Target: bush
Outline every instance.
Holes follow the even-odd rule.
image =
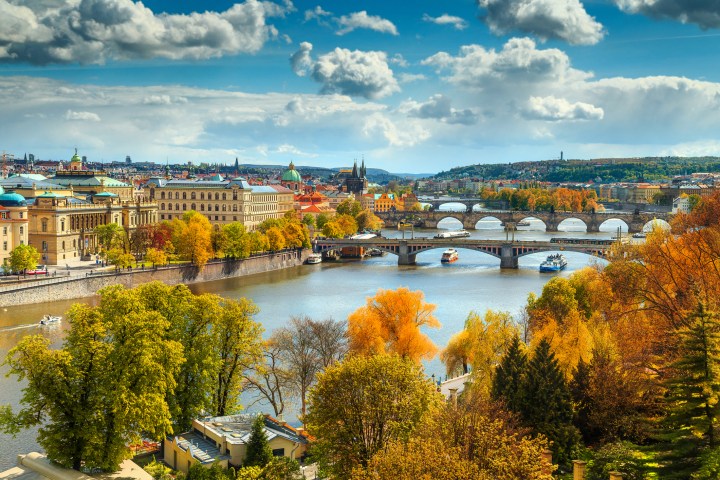
[[[166,466],[162,463],[156,461],[153,457],[153,460],[145,466],[143,468],[146,472],[150,474],[154,479],[159,480],[167,480],[171,478],[172,469]]]
[[[592,458],[588,464],[587,480],[608,480],[610,471],[617,471],[621,473],[623,480],[641,480],[645,479],[646,468],[642,459],[642,454],[637,450],[637,446],[629,442],[623,441],[609,444],[602,447],[593,454]]]
[[[701,465],[698,471],[692,475],[692,480],[715,480],[720,478],[720,447],[715,447],[717,448],[707,450],[701,457]]]

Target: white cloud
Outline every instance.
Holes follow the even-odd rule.
[[[389,60],[389,62],[402,68],[406,68],[409,66],[409,62],[404,58],[402,54],[398,53],[395,53]]]
[[[311,56],[311,52],[313,47],[311,43],[307,42],[302,42],[298,51],[293,54],[290,59],[292,70],[299,76],[305,76],[312,67],[313,63]]]
[[[552,96],[546,97],[531,97],[523,114],[528,120],[564,121],[581,120],[601,120],[604,115],[603,109],[587,103],[581,102],[571,103],[565,99]]]
[[[594,45],[604,37],[603,26],[587,13],[579,0],[477,0],[480,7],[484,8],[486,12],[483,18],[493,32],[497,34],[505,34],[515,31],[519,31],[536,35],[540,40],[557,39],[562,40],[574,45]]]
[[[0,0],[0,60],[39,64],[64,63],[102,63],[109,59],[145,59],[149,58],[186,59],[206,59],[226,55],[258,52],[269,39],[279,36],[277,30],[266,22],[269,17],[282,16],[293,8],[290,2],[282,6],[274,3],[251,0],[235,4],[223,12],[194,13],[189,15],[171,14],[156,14],[140,2],[129,0],[58,0],[50,7],[42,2],[26,2],[22,0]]]
[[[424,21],[433,23],[439,25],[449,25],[453,27],[458,30],[462,30],[468,27],[468,23],[462,18],[457,16],[453,16],[446,14],[441,15],[437,17],[433,17],[425,13],[422,17]]]
[[[472,125],[478,122],[478,115],[470,109],[459,110],[452,107],[450,98],[442,94],[437,94],[432,96],[425,103],[420,103],[413,101],[404,102],[399,108],[400,111],[404,111],[409,116],[424,119],[433,119],[450,124]]]
[[[421,74],[403,73],[398,74],[398,80],[400,84],[405,84],[417,81],[426,80],[427,78],[425,75]]]
[[[174,103],[187,103],[187,98],[183,97],[172,97],[169,95],[150,95],[152,96],[145,97],[142,101],[143,104],[148,105],[170,105]]]
[[[372,15],[368,15],[366,11],[362,11],[352,13],[347,16],[343,15],[336,20],[341,28],[335,33],[338,35],[344,35],[358,29],[368,29],[383,33],[387,33],[393,35],[399,35],[396,26],[390,21],[381,17]]]
[[[336,93],[373,99],[381,98],[392,94],[400,90],[398,83],[389,67],[386,53],[377,51],[363,51],[338,48],[331,52],[320,56],[315,62],[310,58],[311,44],[304,42],[301,46],[300,50],[291,57],[291,63],[297,74],[302,76],[310,70],[312,79],[322,84],[321,93],[327,94]]]
[[[79,111],[67,110],[64,117],[66,120],[77,121],[85,121],[100,122],[100,117],[96,113],[85,111]]]
[[[299,149],[293,145],[287,144],[280,144],[275,151],[275,153],[282,154],[286,154],[310,158],[316,158],[318,155],[314,153],[308,153],[303,151]]]
[[[366,118],[362,131],[366,138],[371,139],[377,138],[379,134],[387,141],[390,146],[405,148],[414,146],[430,138],[430,132],[424,128],[419,123],[411,122],[406,122],[399,128],[397,124],[381,113],[375,113]]]
[[[332,13],[324,10],[321,6],[317,5],[314,9],[310,10],[306,10],[304,14],[304,18],[306,22],[315,19],[320,20],[326,17],[332,16]]]
[[[692,1],[682,0],[615,0],[615,3],[624,11],[630,13],[640,13],[655,18],[676,20],[682,23],[691,23],[696,24],[704,29],[716,28],[720,28],[720,7],[717,0],[696,0]]]

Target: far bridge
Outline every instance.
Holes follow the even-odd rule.
[[[388,227],[402,223],[409,223],[421,228],[435,229],[440,221],[447,218],[454,218],[461,222],[464,229],[474,229],[479,221],[488,218],[494,218],[501,221],[507,227],[514,226],[521,222],[534,218],[542,221],[545,225],[547,232],[557,232],[560,224],[566,219],[576,219],[582,221],[586,226],[588,232],[599,232],[601,225],[609,220],[621,220],[627,225],[628,233],[642,232],[644,227],[656,220],[662,220],[668,222],[673,217],[671,213],[627,212],[557,212],[500,210],[494,211],[469,211],[462,212],[433,210],[435,211],[407,212],[376,212],[375,215],[381,219]]]
[[[463,248],[482,252],[500,259],[500,268],[507,269],[518,269],[518,259],[523,256],[535,253],[551,251],[571,251],[583,253],[601,258],[606,258],[614,241],[601,239],[583,239],[571,240],[567,242],[533,241],[518,241],[512,242],[496,240],[488,240],[461,238],[453,239],[418,238],[410,239],[390,239],[378,237],[369,239],[317,239],[313,241],[313,248],[315,252],[321,253],[346,247],[357,247],[378,249],[398,256],[398,265],[412,265],[416,263],[416,254],[433,249]]]

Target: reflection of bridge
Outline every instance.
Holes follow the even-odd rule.
[[[599,232],[599,227],[605,222],[612,219],[622,220],[628,227],[628,233],[641,232],[646,225],[656,219],[668,221],[672,214],[665,213],[640,213],[618,212],[594,213],[509,211],[502,211],[457,212],[447,211],[409,212],[375,212],[377,216],[384,221],[386,226],[395,225],[401,222],[408,222],[423,228],[437,228],[438,222],[446,218],[453,218],[459,220],[465,229],[475,229],[477,222],[485,218],[496,218],[506,225],[515,224],[530,218],[536,218],[544,222],[548,232],[557,232],[561,222],[567,219],[577,219],[584,222],[588,232]]]
[[[399,265],[410,265],[415,263],[417,254],[431,249],[464,248],[489,254],[501,260],[500,268],[518,268],[518,259],[523,256],[534,253],[549,251],[571,251],[580,252],[603,258],[607,256],[611,243],[607,240],[586,240],[584,244],[557,243],[541,241],[519,241],[513,242],[492,240],[466,239],[434,239],[426,238],[404,239],[389,239],[377,238],[359,240],[349,239],[332,239],[314,240],[314,251],[323,252],[344,247],[352,247],[375,248],[397,255]]]

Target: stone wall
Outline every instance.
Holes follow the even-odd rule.
[[[88,297],[95,295],[98,290],[109,285],[121,284],[129,288],[152,281],[160,281],[172,285],[181,283],[186,284],[198,283],[248,275],[298,266],[304,262],[310,252],[306,250],[294,250],[233,261],[220,261],[207,264],[202,270],[190,265],[174,266],[156,269],[135,270],[131,272],[111,273],[86,277],[72,277],[66,281],[30,286],[10,291],[0,292],[0,307],[39,303]]]

